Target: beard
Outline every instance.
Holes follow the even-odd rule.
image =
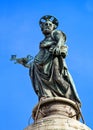
[[[54,30],[52,30],[48,28],[44,29],[42,29],[43,34],[49,34]]]

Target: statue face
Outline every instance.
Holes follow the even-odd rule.
[[[55,26],[51,21],[45,21],[47,22],[43,23],[42,28],[42,32],[45,34],[49,34],[54,30]]]

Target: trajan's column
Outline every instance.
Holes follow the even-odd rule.
[[[40,49],[38,53],[30,63],[30,61],[32,57],[29,55],[25,58],[16,58],[16,56],[12,54],[11,60],[16,60],[17,63],[21,64],[25,67],[29,68],[29,73],[32,83],[35,92],[38,97],[38,103],[33,109],[32,113],[32,117],[34,121],[35,122],[24,129],[27,130],[92,130],[84,124],[84,120],[82,114],[80,110],[81,106],[81,102],[77,93],[75,85],[71,76],[68,70],[65,60],[66,56],[67,56],[68,48],[66,44],[66,36],[64,32],[59,30],[56,30],[58,26],[58,21],[54,16],[46,15],[40,19],[39,23],[41,30],[45,37],[44,38],[40,43],[39,47]],[[79,122],[80,118],[81,118],[83,123]]]

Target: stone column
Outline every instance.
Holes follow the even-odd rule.
[[[24,129],[27,130],[92,130],[84,124],[79,121],[80,117],[79,108],[75,102],[69,99],[58,97],[53,97],[51,98],[41,99],[39,103],[37,104],[33,110],[32,114],[34,121],[34,123],[26,128]]]

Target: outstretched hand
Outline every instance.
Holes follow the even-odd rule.
[[[11,55],[11,59],[9,60],[14,61],[16,62],[14,62],[15,64],[18,63],[24,65],[25,65],[30,61],[34,58],[33,57],[29,55],[27,55],[27,57],[20,58],[16,58],[16,55]]]
[[[23,65],[26,64],[27,64],[27,62],[26,58],[20,58],[16,59],[16,62]]]

